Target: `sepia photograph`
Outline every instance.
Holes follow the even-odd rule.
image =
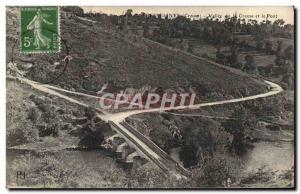
[[[295,46],[296,33],[295,20],[296,14],[294,6],[78,6],[6,6],[6,46],[5,50],[6,88],[6,160],[6,189],[82,189],[129,190],[133,189],[150,190],[198,190],[213,189],[217,190],[290,189],[296,189],[296,145],[296,117]]]

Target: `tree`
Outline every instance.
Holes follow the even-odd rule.
[[[230,160],[229,162],[227,157],[221,157],[219,158],[211,158],[201,166],[201,168],[195,170],[193,174],[194,174],[193,178],[195,182],[195,186],[200,187],[217,188],[223,186],[224,181],[228,180],[228,178],[232,178],[230,175],[230,171],[232,164]]]
[[[81,129],[82,131],[81,138],[79,144],[79,145],[90,149],[99,148],[101,144],[104,139],[104,136],[101,129],[97,129],[94,131],[92,130],[90,125],[88,125]]]
[[[213,152],[216,148],[217,144],[222,144],[225,139],[222,133],[222,129],[219,129],[219,127],[216,123],[212,121],[207,119],[199,120],[188,119],[183,122],[181,127],[183,132],[182,145],[181,150],[179,154],[180,158],[183,162],[184,166],[187,167],[193,166],[198,164],[203,156],[206,155],[212,156]],[[222,140],[217,138],[222,137]]]
[[[173,139],[171,131],[170,131],[166,128],[163,127],[158,130],[151,130],[149,135],[150,137],[153,141],[156,144],[162,149],[167,152],[168,152],[168,148],[169,149],[172,147],[173,143]]]
[[[188,167],[197,165],[199,161],[199,146],[198,148],[195,144],[191,144],[187,145],[186,144],[182,146],[180,153],[180,159],[183,161],[184,167]]]
[[[228,58],[228,61],[231,67],[238,68],[239,66],[238,56],[237,51],[237,49],[234,45],[231,49],[231,54]]]
[[[267,54],[272,54],[273,50],[273,45],[271,41],[269,39],[265,44],[265,50]]]
[[[280,54],[282,47],[282,41],[277,41],[277,49],[276,50],[277,54]]]
[[[261,40],[257,40],[256,47],[257,50],[261,51],[263,48],[263,44]]]
[[[132,11],[132,9],[128,9],[125,14],[125,15],[132,16],[133,9]]]
[[[273,23],[273,25],[277,25],[281,27],[284,25],[285,21],[282,19],[277,19],[279,20],[275,20]]]
[[[284,50],[284,54],[285,58],[291,61],[294,61],[294,50],[293,46],[289,46]]]
[[[288,73],[284,75],[282,79],[282,82],[286,84],[284,87],[284,89],[291,89],[291,91],[294,87],[294,83],[293,76],[291,73]]]
[[[284,58],[280,55],[277,54],[274,63],[275,61],[275,65],[279,66],[283,66],[284,64]]]
[[[222,53],[221,54],[220,47],[217,48],[216,58],[216,62],[221,64],[225,65],[226,56]]]
[[[94,148],[99,148],[101,144],[104,139],[103,131],[105,131],[110,130],[110,126],[107,124],[103,122],[104,123],[97,123],[97,126],[94,120],[96,117],[95,118],[96,113],[94,109],[88,107],[84,109],[84,116],[86,117],[86,121],[82,126],[82,128],[79,128],[79,132],[78,134],[81,138],[79,144],[79,145],[84,147],[93,149]]]
[[[241,155],[245,153],[248,146],[249,145],[246,138],[246,130],[248,130],[257,125],[257,120],[255,116],[249,111],[243,107],[239,107],[239,108],[235,110],[231,117],[232,119],[227,120],[223,125],[226,131],[233,135],[233,139],[231,145],[231,149],[233,149],[234,150],[236,154]]]
[[[244,65],[243,70],[250,74],[256,75],[258,73],[257,66],[255,62],[255,60],[253,56],[251,55],[246,55],[244,61],[245,59],[245,61]]]

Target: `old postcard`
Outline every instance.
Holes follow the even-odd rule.
[[[295,185],[294,88],[295,44],[294,7],[211,7],[207,6],[167,7],[157,7],[41,6],[7,6],[6,11],[6,182],[8,189],[75,189],[82,188],[105,189],[189,189],[277,188],[294,189]]]

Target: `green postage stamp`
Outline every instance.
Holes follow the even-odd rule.
[[[55,6],[44,6],[40,7],[34,6],[36,7],[21,7],[21,34],[20,49],[22,53],[55,53],[60,51],[60,44],[59,27],[60,29],[59,22],[59,7]]]

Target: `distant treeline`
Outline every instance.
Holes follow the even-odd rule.
[[[177,15],[179,16],[170,19],[167,14],[163,18],[161,14],[154,14],[156,15],[142,13],[138,14],[132,14],[132,10],[128,9],[124,15],[116,16],[118,15],[109,15],[102,13],[84,13],[85,16],[103,23],[103,24],[115,27],[120,30],[132,29],[143,30],[143,35],[163,43],[164,39],[171,38],[184,38],[182,37],[190,38],[205,39],[216,45],[221,45],[232,41],[232,35],[239,34],[245,34],[254,35],[257,40],[263,40],[269,37],[293,38],[294,34],[294,26],[290,24],[285,24],[285,21],[281,19],[276,20],[272,22],[268,20],[259,21],[251,19],[247,20],[238,18],[237,16],[225,16],[224,21],[211,16],[197,20],[192,20],[184,16]],[[147,33],[152,27],[151,33]]]

